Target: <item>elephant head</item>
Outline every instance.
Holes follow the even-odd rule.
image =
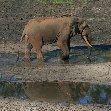
[[[73,21],[76,21],[74,25],[75,25],[75,28],[73,32],[74,32],[74,35],[79,34],[81,34],[82,37],[86,43],[89,47],[92,47],[91,42],[91,31],[89,27],[85,21],[83,20],[85,19],[79,18],[75,18],[77,19]]]

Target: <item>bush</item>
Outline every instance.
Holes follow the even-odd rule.
[[[66,3],[71,3],[75,0],[42,0],[43,1],[41,2],[53,3],[57,4]],[[35,0],[37,1],[41,1],[41,0]]]

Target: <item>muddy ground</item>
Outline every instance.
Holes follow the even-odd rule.
[[[96,105],[97,106],[93,105],[88,105],[90,106],[84,105],[86,106],[78,105],[70,104],[70,105],[66,103],[67,104],[63,103],[65,104],[57,103],[59,104],[55,103],[42,102],[38,101],[34,102],[21,100],[11,98],[9,99],[4,99],[4,100],[3,102],[1,97],[0,102],[1,103],[0,106],[1,111],[11,111],[9,110],[18,111],[109,111],[111,110],[110,106],[106,106]]]
[[[87,82],[98,83],[103,84],[103,83],[107,84],[111,84],[111,61],[105,63],[85,64],[50,64],[46,64],[43,66],[34,65],[28,64],[20,64],[16,63],[16,53],[19,49],[21,53],[24,52],[24,43],[19,42],[21,35],[23,29],[28,20],[35,17],[36,16],[53,16],[72,15],[79,16],[85,18],[89,25],[91,29],[92,33],[92,43],[95,45],[101,45],[99,44],[110,45],[111,43],[111,11],[110,9],[111,5],[111,1],[109,0],[76,0],[71,4],[63,4],[61,5],[38,2],[35,0],[8,0],[10,1],[4,0],[0,0],[0,35],[0,53],[4,52],[5,53],[9,52],[15,54],[15,65],[9,64],[11,65],[1,64],[0,65],[0,74],[7,76],[11,76],[16,75],[16,78],[21,79],[27,81],[46,81],[44,80],[51,81],[70,81],[79,82],[83,81]],[[74,104],[70,104],[69,106],[52,103],[40,102],[35,102],[23,100],[17,100],[13,98],[9,98],[7,99],[1,98],[0,105],[0,110],[3,111],[15,110],[26,111],[32,111],[32,110],[36,111],[55,110],[55,111],[59,110],[63,111],[67,110],[69,111],[73,110],[78,111],[88,111],[86,110],[95,111],[111,111],[110,106],[100,105],[90,105],[82,106]],[[80,36],[76,36],[75,38],[72,38],[71,43],[73,47],[76,46],[81,46],[85,45]],[[44,46],[43,51],[46,52],[56,50],[57,48],[56,46],[48,45],[49,46]]]
[[[111,2],[110,0],[105,1],[103,0],[73,0],[75,1],[71,4],[65,4],[67,3],[61,4],[55,4],[47,3],[37,2],[37,0],[18,0],[20,1],[14,0],[9,0],[11,1],[4,0],[0,0],[0,23],[0,42],[15,42],[13,43],[19,42],[21,35],[23,29],[25,24],[32,18],[36,17],[37,16],[59,16],[66,15],[79,16],[85,18],[88,23],[91,29],[92,33],[93,43],[109,43],[110,45],[111,37],[111,31],[110,33],[111,27],[111,20],[110,22],[111,16],[110,6]],[[78,43],[81,39],[78,40],[78,38],[74,38],[72,39],[76,42],[74,43]]]

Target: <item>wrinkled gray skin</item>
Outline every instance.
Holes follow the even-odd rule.
[[[82,37],[86,43],[89,47],[92,47],[91,43],[90,45],[90,41],[91,33],[89,27],[83,19],[78,17],[67,17],[63,16],[65,17],[43,17],[31,19],[25,27],[23,32],[22,34],[21,41],[25,38],[26,49],[25,50],[25,59],[30,60],[31,53],[31,49],[34,48],[35,48],[37,55],[37,57],[41,63],[42,62],[44,61],[43,55],[41,49],[44,44],[48,43],[57,42],[57,46],[63,51],[63,54],[61,58],[62,60],[66,60],[69,59],[70,45],[70,39],[71,37],[76,35],[77,34],[81,34]]]

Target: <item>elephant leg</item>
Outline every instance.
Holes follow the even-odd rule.
[[[68,40],[63,40],[61,39],[57,41],[57,46],[62,50],[63,54],[61,58],[63,61],[64,59],[64,61],[69,59],[69,44]]]
[[[33,47],[30,43],[26,43],[25,46],[25,58],[24,56],[25,60],[30,60],[31,56],[31,50]]]
[[[33,45],[36,51],[37,57],[38,58],[40,63],[43,63],[44,62],[44,58],[42,53],[42,49],[43,43],[41,38],[39,38],[36,40],[35,41]]]
[[[43,55],[41,49],[43,48],[41,47],[36,47],[37,58],[38,58],[40,63],[43,63],[44,61]]]

